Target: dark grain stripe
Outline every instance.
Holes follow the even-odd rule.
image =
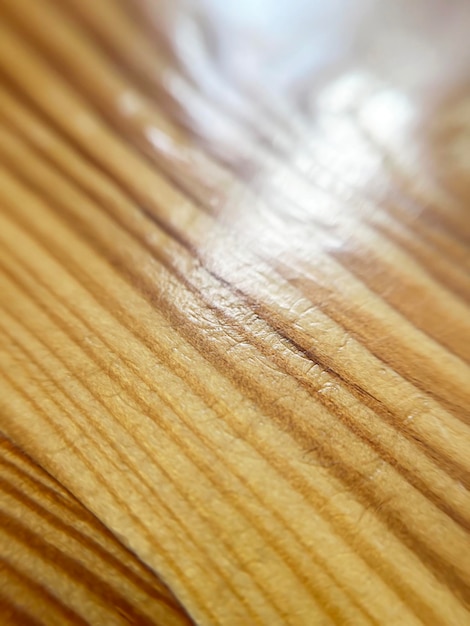
[[[39,582],[15,568],[4,560],[0,558],[0,571],[9,578],[20,583],[24,587],[30,590],[44,602],[51,606],[58,613],[65,624],[80,626],[87,626],[87,622],[79,615],[68,606],[59,600],[52,592]],[[5,515],[4,511],[0,511],[1,535],[8,535],[17,541],[24,541],[24,537],[22,533],[23,526],[17,526],[14,520]],[[12,617],[16,618],[25,618],[25,622],[20,621],[16,623],[18,626],[29,623],[36,624],[45,624],[42,621],[36,622],[36,616],[31,616],[19,606],[20,602],[18,597],[15,604],[6,599],[5,602],[11,612]],[[29,544],[25,544],[29,549]],[[0,598],[2,593],[0,589]]]

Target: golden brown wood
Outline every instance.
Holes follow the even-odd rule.
[[[135,624],[188,625],[190,621],[162,582],[119,543],[105,527],[52,478],[37,466],[4,436],[0,436],[0,519],[0,543],[2,547],[0,609],[2,613],[2,624],[44,623],[49,624]]]
[[[146,566],[163,579],[195,623],[206,625],[421,624],[454,626],[470,622],[470,480],[470,219],[468,177],[470,106],[465,80],[470,65],[470,50],[466,38],[470,7],[465,3],[349,3],[218,3],[51,0],[0,0],[0,428],[7,436],[0,450],[8,463],[24,449],[38,467],[23,459],[35,483],[10,481],[3,473],[2,512],[16,522],[0,533],[4,601],[10,623],[184,623],[187,618]],[[94,542],[116,556],[107,566],[104,552],[75,552],[85,516]],[[42,482],[68,502],[43,501]],[[46,549],[34,538],[43,533],[61,545]]]

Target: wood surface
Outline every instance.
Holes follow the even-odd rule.
[[[71,624],[141,624],[146,626],[171,624],[186,626],[192,623],[166,586],[113,536],[101,523],[66,490],[3,435],[0,435],[0,520],[0,540],[2,548],[0,606],[2,625]]]
[[[306,625],[463,626],[470,623],[470,94],[468,90],[470,5],[464,1],[304,2],[174,2],[162,0],[0,0],[0,433],[0,624]]]

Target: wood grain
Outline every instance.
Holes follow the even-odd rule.
[[[418,0],[411,3],[418,27],[400,2],[373,9],[357,0],[345,14],[296,1],[258,15],[241,6],[231,14],[218,4],[59,0],[0,0],[0,410],[1,514],[2,611],[11,624],[170,624],[189,623],[231,625],[393,624],[462,625],[470,622],[470,307],[470,217],[467,188],[470,116],[465,80],[470,58],[461,36],[470,15],[465,2],[430,8]],[[437,62],[431,51],[442,10],[446,17]],[[400,71],[388,62],[390,50],[407,63]],[[317,44],[322,19],[332,26]]]
[[[0,462],[2,470],[0,488],[2,564],[2,589],[0,602],[3,624],[90,624],[187,624],[191,623],[163,583],[116,540],[114,536],[68,492],[5,437],[0,437]]]

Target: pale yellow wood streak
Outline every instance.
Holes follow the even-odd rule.
[[[161,581],[120,544],[80,503],[6,438],[0,434],[0,531],[2,586],[1,595],[2,624],[25,624],[41,622],[49,624],[110,624],[123,625],[132,623],[168,625],[188,625],[190,621]]]
[[[290,151],[312,124],[286,105],[287,118],[268,117],[248,101],[249,124],[196,89],[144,28],[116,1],[95,3],[1,0],[0,41],[0,427],[79,500],[142,561],[162,577],[194,620],[201,624],[466,624],[469,620],[470,349],[469,210],[411,159],[405,170],[395,162],[396,154],[365,132],[356,149],[383,156],[380,194],[348,182],[348,156],[325,167],[312,159],[310,179],[289,162]],[[85,565],[73,580],[16,538],[8,546],[1,535],[6,584],[1,590],[12,620],[51,623],[83,618],[90,623],[120,623],[116,607],[100,586],[91,589],[95,575],[115,589],[129,623],[145,623],[128,610],[141,610],[155,624],[160,619],[133,581],[114,575],[95,554],[83,553]],[[19,519],[28,510],[26,530],[50,533],[70,564],[76,557],[76,540],[62,535],[27,505],[39,494],[28,482],[0,500],[2,511]],[[221,142],[208,126],[203,143],[198,142],[184,121],[184,107],[216,115]],[[166,76],[184,86],[178,107]],[[55,518],[75,524],[72,512],[53,508]],[[331,150],[313,131],[316,152]],[[279,132],[278,146],[258,140]],[[105,540],[122,556],[129,554],[109,537]],[[60,606],[46,593],[56,588]],[[14,572],[28,572],[30,586]],[[416,204],[422,209],[422,220],[413,215]],[[264,172],[257,183],[250,170]],[[51,614],[39,615],[41,601]],[[78,585],[69,600],[68,584]]]

